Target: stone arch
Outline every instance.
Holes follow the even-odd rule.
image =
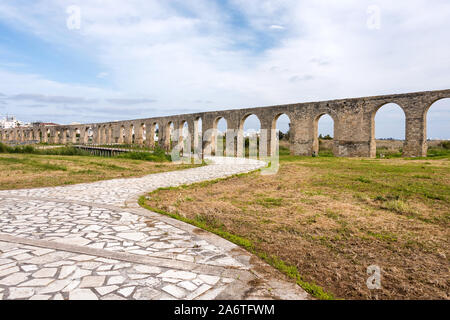
[[[428,130],[427,132],[429,119],[428,120],[430,108],[431,109],[436,106],[440,107],[440,103],[446,103],[441,105],[444,107],[442,109],[446,108],[446,111],[450,112],[450,97],[446,97],[438,99],[437,99],[432,102],[425,110],[424,114],[425,124],[425,138],[429,137],[428,136]],[[442,119],[442,121],[450,121],[449,117],[445,114],[443,116],[441,115],[440,119]],[[450,127],[450,123],[447,127],[448,128]],[[446,137],[445,139],[450,139]]]
[[[239,123],[238,135],[237,137],[238,155],[246,157],[257,158],[261,153],[261,146],[259,142],[259,138],[260,130],[262,126],[261,118],[257,114],[251,113],[246,113],[241,119]],[[246,128],[246,122],[252,118],[259,124],[259,133],[258,130]],[[248,137],[248,149],[247,151],[246,141]]]
[[[62,133],[60,128],[56,128],[55,131],[54,143],[59,144],[61,143],[62,137]]]
[[[425,147],[424,154],[427,154],[428,149],[433,141],[429,141],[438,139],[443,140],[450,140],[450,132],[447,130],[450,126],[450,96],[436,99],[430,104],[427,107],[424,112],[424,135]],[[431,108],[431,114],[429,113]],[[441,132],[447,132],[445,134]]]
[[[61,135],[60,142],[63,144],[67,144],[69,133],[69,129],[67,128],[63,128],[61,131]]]
[[[157,122],[155,122],[153,126],[154,130],[154,136],[153,134],[154,140],[155,142],[159,142],[160,139],[159,139],[161,135],[161,127],[159,123]]]
[[[336,116],[334,116],[331,112],[327,112],[323,111],[316,115],[313,121],[313,136],[312,155],[314,156],[318,156],[319,154],[320,145],[319,138],[319,121],[325,116],[327,116],[332,119],[333,127],[333,142],[331,147],[333,155],[337,154],[335,146],[335,142],[337,139],[337,121]]]
[[[84,130],[84,139],[83,143],[86,144],[90,143],[92,139],[91,140],[92,128],[90,126],[86,126]]]
[[[148,148],[152,149],[155,148],[157,141],[158,141],[157,136],[157,132],[159,132],[159,126],[158,122],[152,122],[150,123],[146,123],[145,132],[146,137],[145,144]]]
[[[199,116],[194,119],[193,137],[192,137],[194,153],[196,155],[200,155],[203,151],[203,124],[203,120],[201,116]]]
[[[135,140],[135,127],[133,123],[132,122],[129,126],[127,133],[127,144],[134,144]]]
[[[79,139],[80,141],[81,134],[80,129],[77,127],[72,129],[72,143],[76,144],[80,142]]]
[[[184,137],[182,138],[186,138],[189,134],[189,124],[187,120],[182,120],[180,123],[180,131],[181,129],[180,135]]]
[[[376,157],[377,151],[377,146],[376,141],[377,137],[376,126],[376,117],[380,109],[387,106],[391,107],[395,106],[396,110],[398,107],[402,112],[404,124],[403,129],[403,135],[402,137],[403,143],[400,143],[403,147],[406,136],[406,117],[407,113],[402,104],[398,103],[394,101],[390,101],[382,103],[376,106],[372,112],[370,121],[371,125],[370,130],[370,157]]]
[[[140,144],[138,145],[143,145],[145,142],[147,137],[146,134],[147,127],[145,122],[140,122],[142,123],[139,123],[137,136],[136,143]]]
[[[169,120],[166,124],[162,130],[163,130],[162,135],[163,141],[161,141],[164,149],[169,150],[171,150],[172,146],[172,137],[174,130],[175,126],[173,121],[171,120]]]
[[[43,139],[44,139],[43,142],[48,143],[50,138],[50,129],[45,127],[44,126]]]
[[[285,112],[280,112],[274,116],[271,126],[270,143],[270,150],[271,148],[270,154],[273,155],[277,152],[279,143],[280,141],[280,132],[282,132],[278,127],[278,122],[284,118],[285,118],[289,121],[288,128],[284,134],[286,134],[287,135],[291,128],[291,122],[292,124],[291,117]],[[289,137],[283,139],[289,141]],[[291,148],[290,146],[290,152],[292,152]]]
[[[179,122],[178,132],[176,134],[177,136],[175,137],[178,145],[179,144],[181,143],[181,155],[183,155],[190,152],[191,147],[190,143],[189,122],[184,119]]]
[[[118,143],[120,144],[124,144],[126,140],[126,132],[124,123],[119,125],[118,134]]]
[[[213,129],[211,135],[211,155],[221,156],[226,155],[226,143],[224,142],[225,138],[223,135],[226,135],[229,127],[228,120],[223,116],[217,116],[213,122]]]

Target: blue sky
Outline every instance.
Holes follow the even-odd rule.
[[[41,120],[61,123],[106,121],[231,108],[249,107],[363,96],[450,88],[450,4],[448,0],[374,1],[346,0],[333,2],[322,0],[301,1],[232,0],[226,1],[196,0],[192,1],[48,0],[4,0],[0,4],[0,115],[13,114],[25,121]],[[403,114],[397,106],[385,106],[376,116],[376,136],[401,138],[404,134]],[[428,137],[450,139],[450,102],[443,100],[429,109]],[[80,28],[70,29],[66,24],[72,15],[66,11],[71,5],[80,9]],[[332,133],[332,120],[323,118],[318,129],[324,134]],[[250,120],[248,127],[258,127],[257,120]],[[286,130],[288,121],[282,120],[279,127]]]

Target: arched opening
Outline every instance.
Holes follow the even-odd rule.
[[[291,122],[289,116],[286,114],[278,114],[274,119],[272,125],[271,144],[270,142],[271,149],[271,153],[273,156],[278,149],[281,155],[290,155],[290,129]]]
[[[371,157],[399,157],[402,155],[406,129],[405,118],[405,114],[402,108],[398,104],[392,103],[387,103],[378,108],[373,115],[372,127],[371,152]]]
[[[313,156],[333,156],[334,152],[334,143],[335,129],[334,120],[329,113],[322,113],[316,117],[314,121],[314,137],[312,153]]]
[[[130,144],[135,144],[135,127],[132,123],[130,126],[128,139],[127,143]]]
[[[212,155],[219,156],[227,156],[226,149],[226,136],[228,129],[228,124],[227,120],[223,117],[219,117],[214,120],[213,126],[213,130],[211,140],[211,151]]]
[[[123,144],[126,143],[126,130],[124,125],[123,124],[120,128],[119,133],[119,144]]]
[[[245,157],[254,158],[255,160],[258,156],[262,156],[261,152],[260,137],[261,124],[259,118],[253,114],[249,114],[244,117],[241,121],[239,129],[240,135],[238,138],[241,142],[238,142],[238,149],[240,145],[243,150],[237,153],[243,152],[241,154]]]
[[[170,150],[172,149],[172,145],[174,130],[174,125],[172,121],[169,121],[165,129],[164,136],[164,148],[168,150]]]
[[[74,135],[73,142],[76,143],[80,143],[81,132],[80,129],[76,128],[74,130]]]
[[[174,139],[175,130],[174,128],[174,124],[172,121],[169,126],[169,131],[170,145],[171,149],[172,147],[172,143]]]
[[[450,154],[450,98],[445,98],[435,101],[427,110],[425,116],[425,120],[427,144],[427,156],[433,156],[445,154]]]
[[[203,145],[203,141],[202,136],[203,132],[202,119],[201,117],[197,117],[194,122],[194,136],[192,140],[194,145],[192,147],[194,151],[195,156],[199,156],[201,159]]]
[[[153,147],[157,146],[159,143],[159,134],[160,132],[159,125],[158,123],[154,123],[154,131],[153,135],[154,141],[154,145]]]
[[[177,143],[180,144],[181,142],[181,154],[182,156],[186,156],[191,150],[190,140],[189,135],[189,125],[187,121],[184,120],[180,122],[182,123],[181,124],[179,130],[181,131],[177,133],[178,137],[176,137],[177,139]]]
[[[145,144],[147,138],[146,133],[147,128],[145,123],[141,123],[140,125],[139,132],[139,144]]]
[[[183,121],[182,123],[181,130],[181,137],[182,135],[183,139],[186,139],[189,135],[189,126],[187,121]]]

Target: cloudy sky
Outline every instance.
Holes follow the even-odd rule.
[[[78,122],[96,122],[233,108],[250,107],[341,98],[450,88],[450,0],[373,1],[355,0],[326,1],[276,0],[192,0],[188,1],[116,0],[1,0],[0,5],[0,115],[13,114],[22,120],[65,123]],[[429,136],[435,138],[450,138],[450,101],[442,100],[429,110]],[[385,106],[377,116],[377,136],[400,137],[404,135],[403,114],[398,109]],[[320,124],[324,134],[331,130],[331,120]]]

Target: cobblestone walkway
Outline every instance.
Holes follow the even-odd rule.
[[[254,170],[265,165],[260,161],[231,158],[214,158],[211,165],[186,170],[155,174],[140,178],[111,180],[63,187],[0,191],[0,299],[255,299],[308,299],[305,292],[259,260],[240,248],[212,234],[183,223],[140,208],[137,204],[138,196],[161,187],[174,186],[219,178]]]

